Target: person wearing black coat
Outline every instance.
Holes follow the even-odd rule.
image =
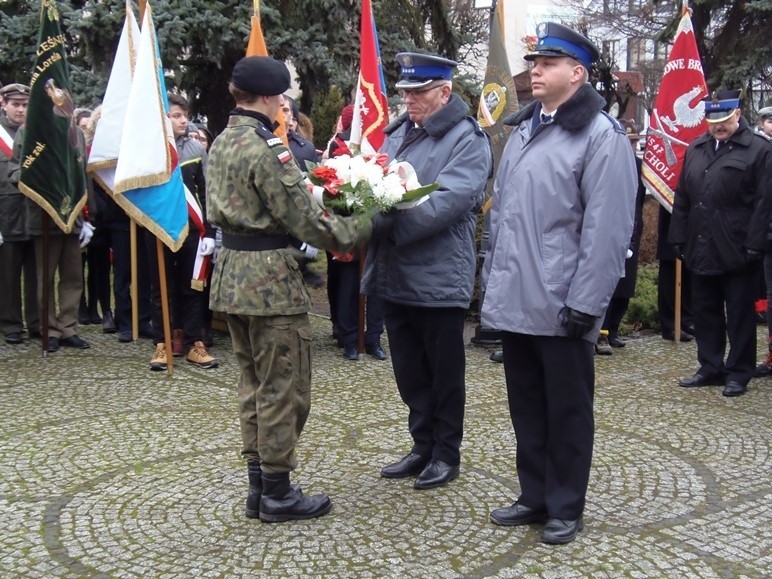
[[[755,301],[759,271],[767,246],[767,237],[772,216],[772,148],[764,137],[755,134],[740,114],[740,91],[720,91],[704,103],[709,133],[695,140],[688,148],[676,192],[668,239],[693,273],[692,302],[700,368],[692,377],[680,380],[679,385],[686,387],[724,385],[723,396],[738,396],[744,394],[755,371],[756,342]],[[727,333],[730,346],[728,355],[724,361]]]

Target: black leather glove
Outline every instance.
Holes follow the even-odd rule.
[[[673,247],[675,253],[677,258],[683,261],[685,259],[684,255],[685,247],[683,244],[674,244]]]
[[[745,248],[745,253],[747,260],[753,262],[757,261],[761,261],[764,257],[763,252],[749,248]]]
[[[566,327],[567,337],[577,339],[584,337],[594,327],[597,317],[572,309],[566,306],[561,310],[560,315],[561,326]]]
[[[372,232],[371,239],[373,243],[380,242],[387,239],[391,236],[395,224],[396,214],[395,210],[385,213],[379,212],[374,215],[372,219]]]

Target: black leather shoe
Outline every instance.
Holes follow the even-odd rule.
[[[548,520],[542,533],[541,542],[549,544],[564,544],[572,542],[575,538],[577,533],[584,528],[583,518],[581,517],[574,520],[551,518]]]
[[[415,476],[422,472],[424,468],[428,463],[430,459],[411,452],[396,463],[390,464],[382,468],[381,472],[381,476],[385,478],[405,478]]]
[[[108,334],[115,333],[117,330],[111,310],[106,312],[104,312],[104,315],[101,321],[102,322],[103,332]]]
[[[382,361],[387,359],[387,355],[380,344],[381,343],[376,344],[371,346],[366,347],[366,353],[371,356],[377,359]]]
[[[609,345],[613,348],[620,348],[625,347],[626,341],[619,338],[618,334],[609,334],[608,341]]]
[[[19,332],[13,332],[5,335],[5,340],[7,344],[15,345],[23,343],[23,334]]]
[[[740,383],[736,381],[727,381],[723,390],[722,394],[726,397],[734,397],[744,395],[747,391],[747,386]]]
[[[503,352],[504,351],[498,350],[491,353],[490,358],[491,361],[499,363],[503,363]]]
[[[418,476],[414,484],[414,488],[421,490],[429,489],[445,485],[458,477],[460,470],[460,465],[451,465],[438,459],[432,459]]]
[[[120,330],[118,333],[118,342],[123,343],[128,343],[132,342],[132,332],[129,330]]]
[[[356,344],[352,343],[344,346],[343,351],[343,357],[349,360],[359,360],[359,355],[358,350]]]
[[[686,387],[720,386],[724,384],[724,380],[719,377],[713,377],[705,376],[699,373],[695,373],[692,377],[680,379],[678,382],[679,386]]]
[[[60,338],[59,342],[61,346],[79,349],[86,349],[90,348],[90,344],[75,334],[66,338]]]
[[[58,351],[60,347],[60,342],[58,338],[54,337],[49,337],[48,339],[48,343],[47,352],[50,352],[49,353]]]
[[[516,526],[537,523],[544,523],[547,519],[547,515],[546,511],[528,507],[517,502],[510,506],[496,509],[491,512],[490,519],[494,524],[505,526]]]

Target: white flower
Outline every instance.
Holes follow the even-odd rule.
[[[348,155],[340,155],[340,156],[329,159],[323,164],[335,170],[339,179],[345,183],[351,181],[351,172],[352,158]],[[355,160],[358,157],[354,157]]]

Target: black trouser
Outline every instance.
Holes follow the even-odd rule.
[[[721,275],[711,276],[693,274],[692,299],[700,373],[706,376],[725,376],[726,380],[746,385],[754,375],[756,352],[756,328],[754,303],[756,298],[759,264]],[[731,347],[724,363],[727,335]]]
[[[547,510],[548,516],[563,519],[576,519],[583,513],[593,451],[594,429],[593,403],[594,389],[594,368],[593,345],[585,340],[560,337],[526,335],[506,332],[502,336],[504,364],[510,413],[517,441],[516,465],[521,488],[520,502],[528,507]]]
[[[33,240],[15,241],[6,240],[0,247],[0,305],[0,333],[4,335],[23,332],[25,320],[28,333],[36,334],[40,332],[39,302],[37,292],[37,267]],[[22,287],[22,274],[25,282]],[[22,303],[24,312],[22,317]]]
[[[675,313],[675,260],[661,260],[659,264],[658,277],[658,305],[661,334],[666,336],[674,333]],[[693,316],[691,304],[691,295],[692,275],[682,264],[681,315],[681,328],[691,328],[693,324]]]
[[[330,307],[330,316],[333,327],[338,325],[338,297],[340,282],[340,275],[342,262],[335,260],[332,253],[326,251],[327,265],[327,294]]]
[[[127,331],[131,330],[132,314],[131,299],[130,294],[131,274],[130,235],[129,230],[115,229],[108,229],[110,236],[110,243],[113,249],[114,294],[115,302],[115,323],[118,331]],[[140,324],[151,322],[151,296],[149,276],[144,272],[148,272],[148,252],[144,234],[156,241],[152,235],[138,228],[137,243],[137,268],[138,272],[137,287],[138,292],[137,297],[139,313],[138,317]]]
[[[340,263],[336,266],[338,277],[336,302],[337,306],[337,314],[336,319],[339,326],[339,332],[338,345],[342,347],[357,341],[359,316],[360,279],[359,270],[359,261]],[[366,296],[366,320],[365,343],[368,348],[377,345],[380,341],[384,326],[384,301],[378,297]]]
[[[460,463],[460,446],[462,441],[465,398],[465,354],[463,333],[465,310],[461,308],[435,308],[408,306],[386,301],[385,306],[385,319],[395,377],[401,398],[409,408],[408,426],[414,442],[412,452],[456,465]]]
[[[179,328],[183,329],[183,342],[186,350],[192,348],[194,342],[201,339],[202,323],[202,292],[192,289],[191,284],[198,247],[199,236],[191,232],[180,249],[175,253],[164,246],[167,285],[172,329]],[[156,344],[164,342],[160,287],[160,277],[158,273],[156,238],[146,232],[149,269],[154,272],[151,276],[151,298],[152,318],[155,335],[154,342]]]
[[[602,328],[608,330],[610,336],[616,335],[629,305],[630,299],[625,297],[612,297],[606,312]]]
[[[81,307],[85,306],[90,314],[98,314],[97,304],[99,304],[102,316],[111,310],[110,292],[111,288],[110,275],[110,232],[97,224],[94,235],[82,257],[84,269],[88,264],[88,273],[83,281],[84,290],[81,299]]]

